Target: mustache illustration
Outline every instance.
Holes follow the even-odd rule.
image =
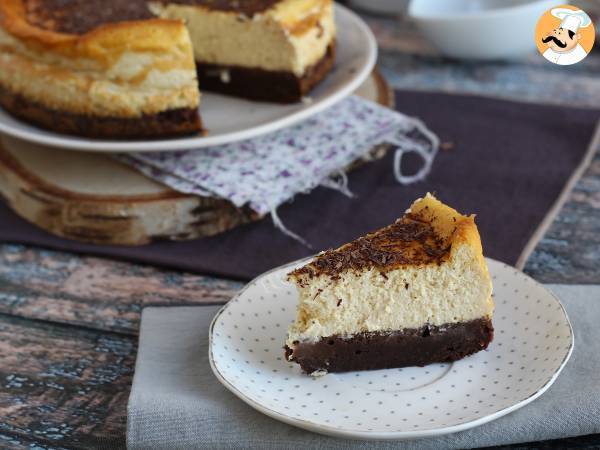
[[[567,44],[562,42],[557,38],[554,36],[547,36],[546,38],[542,38],[542,42],[545,43],[549,43],[547,42],[553,41],[557,46],[561,48],[565,48],[567,45]]]

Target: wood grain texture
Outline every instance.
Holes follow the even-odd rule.
[[[230,202],[220,199],[182,194],[166,188],[158,189],[153,182],[106,156],[87,154],[77,154],[64,150],[46,149],[13,139],[4,138],[0,147],[0,194],[14,211],[22,217],[51,233],[66,238],[100,244],[139,245],[160,239],[181,240],[214,235],[260,218],[258,214],[246,208],[237,208]],[[103,179],[106,185],[122,185],[121,193],[107,192],[101,188],[96,192],[89,192],[89,185],[101,185]],[[56,171],[56,165],[64,170],[63,176],[50,181],[46,172]],[[46,165],[31,163],[52,154]],[[123,195],[133,185],[137,193],[133,195]]]
[[[79,325],[94,329],[130,334],[137,334],[142,309],[147,306],[165,306],[211,304],[224,304],[243,286],[238,282],[158,269],[151,267],[90,257],[83,257],[46,250],[39,251],[16,245],[0,245],[0,312],[24,318]]]
[[[33,438],[38,442],[52,446],[63,446],[66,442],[70,448],[98,448],[104,446],[123,446],[125,440],[126,408],[136,356],[136,337],[107,333],[99,333],[79,327],[23,319],[12,316],[0,315],[0,378],[2,382],[0,393],[0,432],[16,439],[27,441]]]
[[[551,283],[590,284],[600,284],[600,151],[595,157],[589,168],[573,190],[568,200],[551,226],[530,257],[525,267],[525,272],[541,282]]]
[[[41,441],[34,438],[24,437],[15,437],[8,434],[2,434],[0,431],[0,447],[4,450],[22,450],[26,449],[31,450],[31,449],[38,450],[67,450],[67,447],[56,445],[49,445],[41,442]]]

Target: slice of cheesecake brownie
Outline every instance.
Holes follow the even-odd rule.
[[[286,349],[287,358],[298,363],[306,373],[338,372],[410,366],[457,360],[486,348],[493,338],[492,316],[493,310],[492,287],[474,216],[465,216],[429,195],[414,202],[405,215],[395,223],[336,249],[321,253],[310,263],[290,273],[287,278],[297,285],[300,298],[297,319],[289,328]]]

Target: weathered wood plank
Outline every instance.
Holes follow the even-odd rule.
[[[569,199],[564,206],[548,231],[538,245],[526,264],[525,271],[539,281],[549,283],[579,283],[586,284],[600,283],[600,153],[597,153],[589,168],[573,190]]]
[[[223,304],[243,285],[236,282],[136,265],[127,263],[44,250],[38,250],[12,245],[0,245],[0,312],[27,318],[82,325],[92,328],[128,333],[137,333],[141,311],[145,306],[164,306],[206,304]]]
[[[60,325],[0,315],[0,429],[0,433],[14,438],[15,442],[32,440],[51,447],[73,447],[96,448],[109,445],[122,447],[125,442],[126,408],[135,362],[136,350],[136,337],[95,331],[73,326]]]

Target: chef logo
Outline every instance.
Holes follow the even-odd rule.
[[[568,5],[563,5],[547,11],[540,19],[536,28],[535,39],[539,51],[548,61],[560,65],[571,65],[579,62],[584,59],[593,47],[595,36],[594,26],[589,16],[581,9]]]

